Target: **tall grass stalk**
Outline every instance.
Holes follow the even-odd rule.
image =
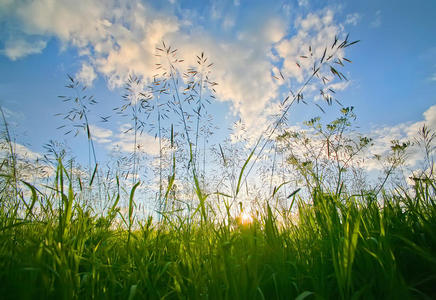
[[[315,77],[319,79],[325,87],[329,81],[324,74],[320,74],[324,68],[328,67],[331,74],[340,80],[348,80],[340,71],[337,71],[333,65],[335,63],[341,66],[344,66],[342,60],[350,62],[350,60],[342,58],[336,57],[340,50],[360,42],[358,41],[348,42],[348,35],[342,42],[338,43],[338,38],[336,37],[330,48],[326,46],[321,58],[316,58],[314,61],[313,67],[308,77],[295,94],[290,88],[290,91],[286,97],[281,103],[281,110],[276,121],[265,130],[259,137],[253,148],[256,151],[259,146],[260,148],[251,165],[247,171],[244,178],[244,182],[246,181],[256,163],[278,129],[286,122],[288,113],[295,102],[305,102],[303,92],[308,85],[312,82]],[[332,105],[333,98],[321,89],[320,91],[321,95],[328,105]],[[299,56],[304,59],[313,58],[313,54],[311,46],[309,46],[309,54],[306,56]],[[280,73],[281,78],[284,80],[284,76]],[[317,103],[316,105],[322,110],[322,109]],[[296,65],[301,68],[299,64]]]

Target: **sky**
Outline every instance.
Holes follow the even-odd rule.
[[[349,33],[350,41],[361,40],[356,44],[341,50],[341,55],[351,60],[342,70],[348,81],[333,80],[328,87],[336,91],[335,97],[345,106],[354,106],[359,130],[375,140],[374,152],[388,151],[391,139],[412,138],[423,123],[436,129],[436,17],[436,2],[431,0],[405,1],[315,1],[311,0],[281,1],[234,0],[230,1],[189,1],[169,0],[155,1],[75,0],[0,0],[0,104],[13,131],[18,150],[34,158],[44,154],[44,147],[50,140],[65,141],[79,161],[86,162],[87,150],[84,136],[64,135],[66,129],[56,129],[68,123],[56,114],[67,112],[72,105],[62,102],[58,96],[72,94],[66,87],[69,75],[87,87],[86,94],[94,96],[98,103],[90,108],[89,119],[99,160],[108,160],[110,151],[116,145],[124,152],[132,151],[133,136],[122,134],[131,119],[114,116],[113,108],[121,106],[123,90],[129,75],[136,75],[148,83],[156,73],[156,48],[165,43],[177,49],[184,68],[195,64],[196,56],[203,52],[214,65],[210,76],[216,83],[216,98],[208,109],[220,128],[214,138],[217,144],[225,137],[237,137],[238,131],[227,130],[239,119],[244,123],[248,136],[255,138],[268,123],[268,115],[276,111],[278,101],[283,100],[290,89],[298,90],[309,73],[310,66],[301,57],[307,55],[310,45],[315,56],[321,56],[325,47],[332,44],[336,35],[342,39]],[[318,97],[316,84],[308,86],[306,96],[307,104],[294,105],[288,115],[289,125],[296,125],[315,116],[331,121],[336,117],[340,108],[339,104],[327,105]],[[157,154],[157,142],[152,133],[144,133],[139,141],[150,154]],[[101,122],[101,117],[112,116],[109,122]],[[281,73],[285,79],[284,83],[277,79]]]

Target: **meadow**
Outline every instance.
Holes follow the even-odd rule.
[[[44,180],[30,180],[29,173],[36,174],[35,163],[24,162],[16,153],[7,121],[3,114],[2,159],[0,170],[0,296],[6,299],[378,299],[436,299],[436,182],[432,172],[415,176],[411,185],[403,185],[395,181],[388,186],[389,180],[403,163],[410,143],[393,141],[390,155],[384,158],[386,168],[379,181],[372,187],[361,184],[359,155],[372,143],[367,137],[347,134],[355,115],[352,108],[342,107],[340,117],[327,125],[316,118],[306,122],[307,132],[294,132],[286,128],[286,117],[292,106],[309,100],[303,97],[304,88],[317,79],[322,86],[332,79],[347,80],[337,68],[349,60],[340,56],[341,50],[357,42],[343,41],[336,40],[318,58],[311,50],[299,59],[313,59],[313,68],[301,86],[280,103],[280,109],[271,124],[251,146],[241,147],[240,160],[235,159],[237,150],[218,145],[215,150],[221,176],[209,175],[207,141],[206,95],[210,97],[216,84],[209,79],[210,64],[202,53],[197,56],[198,69],[188,69],[185,73],[178,71],[176,52],[165,44],[156,51],[165,63],[156,63],[161,75],[155,78],[149,93],[137,92],[141,80],[132,76],[126,85],[125,104],[116,111],[129,114],[135,139],[132,155],[120,158],[128,170],[105,171],[99,166],[93,142],[92,128],[87,119],[95,100],[89,96],[60,97],[75,106],[63,116],[75,130],[85,133],[88,142],[89,164],[81,173],[65,151],[57,151],[54,146],[49,149],[43,169],[51,168]],[[154,168],[155,215],[139,214],[141,188],[150,184],[141,174],[140,134],[148,126],[142,115],[149,115],[160,145]],[[257,196],[250,208],[241,199],[245,190],[250,191],[248,176],[252,171],[271,188]],[[435,133],[424,126],[421,133],[424,163],[433,166]],[[296,179],[295,186],[284,192],[288,181],[278,181],[276,174],[285,174]],[[329,106],[335,102],[331,93],[321,90],[321,95]],[[71,76],[67,88],[84,92]],[[173,101],[164,106],[151,99]],[[228,190],[223,191],[225,179],[229,181]],[[188,114],[188,107],[194,107],[192,116]],[[319,75],[326,70],[332,77]],[[222,181],[214,182],[211,177],[220,177]]]

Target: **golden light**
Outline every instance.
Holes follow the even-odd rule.
[[[242,212],[240,216],[240,221],[241,225],[247,225],[252,223],[253,221],[253,219],[251,215],[245,212]]]

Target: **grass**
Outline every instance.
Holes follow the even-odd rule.
[[[125,226],[118,225],[117,208],[108,209],[102,217],[75,202],[75,195],[66,170],[59,164],[56,184],[69,187],[61,192],[55,191],[48,197],[33,189],[32,200],[40,213],[33,213],[29,203],[24,210],[17,205],[5,205],[9,199],[3,197],[0,214],[0,294],[6,299],[118,299],[322,299],[431,299],[436,297],[436,230],[435,182],[427,181],[416,186],[413,192],[398,191],[383,195],[383,206],[371,195],[340,196],[316,190],[310,202],[295,197],[295,210],[277,212],[266,203],[264,210],[255,215],[251,224],[240,224],[236,219],[215,220],[209,210],[207,218],[169,215],[160,222],[153,222],[151,218],[136,222],[133,228],[131,212]]]
[[[335,100],[326,92],[328,79],[321,74],[326,70],[341,80],[346,77],[332,66],[343,65],[339,50],[354,44],[347,37],[341,42],[336,38],[331,46],[325,49],[321,58],[315,58],[309,45],[309,55],[299,58],[313,60],[313,66],[302,86],[281,102],[280,112],[241,161],[237,153],[246,146],[233,145],[229,152],[219,144],[218,165],[223,162],[223,170],[206,176],[206,162],[213,164],[213,151],[207,149],[209,133],[198,129],[210,126],[205,108],[216,84],[208,79],[210,64],[203,55],[197,56],[198,67],[180,73],[176,51],[164,44],[156,50],[163,61],[158,67],[163,73],[156,78],[148,92],[124,96],[127,103],[117,110],[121,113],[132,107],[132,129],[134,133],[133,171],[128,157],[120,158],[118,168],[109,169],[106,176],[97,161],[87,118],[88,108],[80,99],[94,103],[93,97],[62,97],[76,104],[65,117],[77,131],[86,132],[89,149],[89,177],[73,174],[73,161],[64,166],[69,153],[50,145],[48,163],[56,166],[54,174],[45,176],[52,184],[30,183],[26,181],[35,169],[31,163],[25,164],[16,154],[4,115],[4,136],[0,148],[7,155],[0,163],[0,296],[7,299],[369,299],[436,299],[436,184],[431,167],[430,176],[417,175],[413,190],[398,189],[387,191],[384,185],[395,169],[403,163],[409,144],[396,141],[391,148],[392,154],[386,160],[385,176],[375,188],[354,195],[347,186],[359,185],[359,190],[365,189],[353,172],[361,170],[356,156],[370,145],[370,139],[364,137],[352,138],[348,134],[354,115],[351,108],[343,108],[341,117],[323,127],[317,118],[308,123],[312,136],[286,131],[286,115],[294,103],[305,102],[302,92],[316,78],[322,82],[321,94],[329,106]],[[140,201],[136,201],[142,188],[149,183],[153,190],[153,178],[140,182],[140,153],[137,140],[145,126],[159,136],[159,158],[157,204],[160,214],[157,220],[140,216]],[[273,196],[256,199],[257,209],[251,215],[242,202],[244,191],[250,196],[247,178],[255,165],[267,164],[273,150],[272,168],[257,170],[272,177],[266,179]],[[433,167],[434,135],[423,126],[422,137],[426,164]],[[291,179],[300,185],[290,194],[282,189]],[[157,129],[140,120],[144,115],[157,121]],[[187,77],[188,86],[181,94],[181,76]],[[283,180],[273,187],[273,177],[283,173]],[[80,86],[71,78],[69,88],[76,89]],[[125,184],[130,174],[133,182],[128,189]],[[142,85],[139,79],[131,79],[131,84]],[[129,84],[126,92],[135,92]],[[127,165],[126,175],[120,168]],[[199,164],[203,155],[203,171]],[[289,201],[287,209],[280,205]],[[96,209],[103,202],[103,211]],[[222,218],[220,208],[226,212]]]

